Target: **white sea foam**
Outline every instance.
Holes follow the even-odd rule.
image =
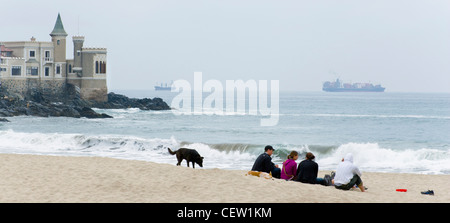
[[[317,161],[322,169],[334,169],[343,157],[348,153],[353,153],[354,157],[354,162],[361,170],[366,171],[395,172],[400,172],[440,174],[446,174],[450,173],[450,152],[447,150],[443,150],[423,148],[416,150],[411,149],[395,150],[381,147],[376,143],[348,143],[340,146],[328,154],[323,154],[323,157],[317,158]]]
[[[450,119],[450,116],[442,116],[422,115],[387,115],[367,114],[323,114],[319,113],[317,114],[283,114],[281,115],[292,116],[302,116],[323,117],[334,117],[355,118],[396,118],[403,119],[401,118],[408,119]]]
[[[181,147],[196,149],[205,159],[204,168],[242,169],[249,169],[258,155],[262,153],[263,145],[239,144],[213,144],[181,142],[174,137],[166,139],[156,138],[147,139],[138,137],[118,135],[105,135],[93,136],[81,134],[43,133],[29,133],[8,130],[0,132],[0,152],[9,153],[55,155],[74,156],[100,156],[127,159],[151,161],[155,162],[175,164],[177,159],[167,152],[167,147],[176,150]],[[416,150],[411,149],[397,150],[381,147],[376,143],[347,143],[332,149],[325,149],[321,147],[304,145],[296,146],[289,146],[289,150],[280,148],[274,158],[274,162],[281,162],[285,159],[285,155],[291,150],[297,150],[301,155],[309,151],[314,153],[321,169],[334,170],[346,153],[353,153],[355,164],[359,166],[362,171],[389,172],[404,172],[434,174],[450,174],[450,152],[446,150],[430,149],[425,148]],[[276,145],[277,149],[282,145]],[[184,161],[182,165],[186,165]]]
[[[196,149],[205,159],[204,168],[245,169],[250,169],[256,157],[262,152],[262,145],[236,144],[213,144],[180,142],[174,137],[166,139],[154,138],[146,139],[137,137],[116,135],[108,135],[92,136],[80,134],[42,133],[33,133],[15,132],[11,130],[0,131],[0,153],[15,153],[78,156],[99,156],[150,161],[176,164],[176,158],[168,154],[167,148],[177,149],[181,147]],[[302,154],[310,151],[316,154],[316,159],[321,169],[334,170],[346,153],[353,153],[355,164],[359,166],[362,171],[403,172],[435,174],[450,174],[450,152],[446,150],[430,149],[424,148],[416,150],[411,149],[395,150],[380,147],[377,143],[347,143],[333,149],[321,150],[314,146],[290,146],[289,151],[285,149],[278,150],[279,155],[274,157],[274,162],[282,162],[286,153],[291,150],[295,150]]]
[[[15,132],[11,130],[0,131],[0,153],[7,153],[29,154],[48,155],[79,156],[100,156],[126,159],[151,161],[155,162],[176,164],[176,158],[168,153],[167,147],[176,150],[183,147],[195,149],[205,158],[204,164],[205,168],[244,169],[250,168],[252,161],[256,158],[255,155],[238,150],[229,151],[213,149],[209,145],[201,143],[181,143],[173,137],[166,139],[154,138],[146,139],[138,137],[118,135],[104,135],[96,136],[80,134],[44,133],[33,133]],[[186,165],[184,160],[182,165]]]
[[[129,136],[111,135],[107,135],[93,136],[81,134],[42,133],[33,133],[15,132],[11,130],[0,131],[0,152],[5,153],[19,153],[28,154],[80,156],[100,156],[131,159],[156,161],[165,156],[163,148],[172,147],[177,147],[178,143],[174,137],[167,139],[154,138],[150,139]]]

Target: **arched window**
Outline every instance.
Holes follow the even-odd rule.
[[[101,61],[100,64],[100,73],[105,74],[106,72],[106,62],[105,61]]]

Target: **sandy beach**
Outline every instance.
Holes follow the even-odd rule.
[[[313,202],[325,203],[348,202],[394,202],[404,202],[408,203],[427,202],[433,203],[450,202],[450,191],[448,185],[450,181],[450,175],[431,175],[363,172],[362,178],[368,191],[363,193],[358,190],[342,191],[334,188],[275,179],[265,179],[247,175],[245,170],[198,169],[186,168],[184,162],[179,166],[141,161],[96,157],[75,157],[5,154],[0,154],[0,191],[2,191],[0,202],[98,202],[173,202],[194,203],[198,202],[269,203],[292,203]],[[423,195],[419,192],[434,189],[435,196]],[[320,171],[320,177],[331,171]],[[396,192],[396,189],[407,189],[407,192]],[[262,191],[270,196],[261,196]]]

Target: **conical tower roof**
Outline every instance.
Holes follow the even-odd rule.
[[[58,16],[53,30],[50,34],[50,36],[66,36],[69,35],[65,32],[63,24],[61,18],[60,14],[58,12]]]

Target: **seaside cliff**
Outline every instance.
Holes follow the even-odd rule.
[[[92,108],[112,109],[137,108],[144,110],[170,110],[170,107],[160,98],[155,98],[151,99],[147,98],[142,99],[130,98],[123,95],[112,93],[108,93],[108,101],[104,102],[99,102],[82,99],[77,93],[72,92],[59,96],[48,96],[37,90],[31,90],[24,96],[16,94],[0,91],[0,117],[10,117],[24,115],[28,116],[49,117],[71,117],[78,118],[82,117],[91,118],[114,118],[104,113],[101,114],[94,111]],[[1,121],[8,121],[6,118],[2,118]]]

